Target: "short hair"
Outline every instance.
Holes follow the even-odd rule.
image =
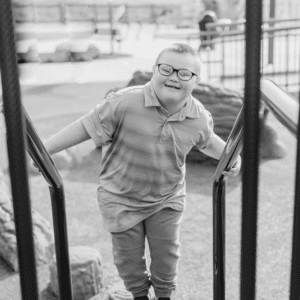
[[[199,74],[200,72],[201,61],[197,52],[190,46],[186,44],[182,43],[175,43],[168,47],[167,47],[160,52],[156,59],[155,64],[158,64],[160,57],[166,52],[173,52],[181,54],[189,54],[195,57],[199,62],[198,66],[199,68]]]

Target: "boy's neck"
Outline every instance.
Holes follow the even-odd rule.
[[[161,102],[161,104],[168,113],[170,117],[171,116],[176,113],[180,111],[186,104],[187,103],[187,99],[185,99],[185,101],[180,102],[175,105],[173,104],[175,103],[169,103],[171,104],[166,103],[162,104]]]

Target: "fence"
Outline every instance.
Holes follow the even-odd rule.
[[[300,19],[287,19],[283,20],[271,20],[264,22],[262,27],[261,46],[261,73],[263,77],[272,79],[281,86],[288,90],[292,91],[299,90],[300,82],[300,27],[299,23]],[[200,54],[209,80],[220,82],[228,88],[242,89],[243,87],[245,72],[244,68],[245,64],[245,39],[244,22],[240,22],[227,25],[212,24],[208,27],[209,31],[200,33],[200,39],[202,39],[202,44],[200,50]],[[188,44],[194,39],[199,39],[199,33],[192,33],[187,38]]]
[[[17,23],[32,22],[59,22],[63,23],[72,22],[82,22],[109,23],[111,18],[110,14],[113,14],[115,20],[124,23],[129,23],[133,22],[142,23],[158,23],[162,22],[172,24],[176,24],[183,18],[180,5],[153,5],[155,4],[135,5],[99,4],[69,3],[53,4],[49,3],[37,4],[38,3],[27,4],[15,3],[13,7],[14,16]]]

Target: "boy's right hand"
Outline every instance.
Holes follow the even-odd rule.
[[[41,173],[40,169],[38,167],[33,160],[33,159],[30,158],[30,160],[29,165],[31,170],[36,173]]]

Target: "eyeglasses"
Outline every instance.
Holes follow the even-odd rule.
[[[159,73],[164,76],[168,76],[172,75],[176,70],[178,78],[183,81],[188,81],[194,76],[198,76],[197,74],[190,71],[186,69],[176,69],[171,66],[172,65],[164,64],[159,64],[155,65],[158,66]]]

